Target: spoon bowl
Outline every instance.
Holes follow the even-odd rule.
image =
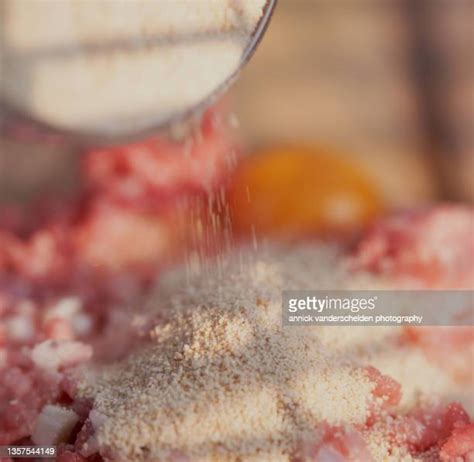
[[[104,144],[129,141],[168,130],[176,124],[200,114],[227,90],[257,48],[269,22],[277,0],[242,0],[238,1],[208,0],[198,3],[193,0],[183,0],[178,3],[167,0],[126,2],[122,0],[108,2],[100,1],[77,3],[73,1],[38,0],[33,4],[28,0],[4,0],[0,13],[3,49],[1,55],[3,72],[0,89],[0,132],[5,134],[26,133],[70,139],[83,143]]]

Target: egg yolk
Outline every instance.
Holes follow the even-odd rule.
[[[230,183],[228,194],[234,228],[237,232],[287,236],[317,235],[350,231],[365,225],[383,211],[383,201],[377,189],[362,169],[348,158],[331,152],[308,148],[279,148],[260,152],[246,158],[237,166]]]

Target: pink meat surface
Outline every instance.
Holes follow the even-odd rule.
[[[410,280],[423,287],[448,288],[474,288],[474,207],[459,205],[442,205],[435,208],[395,216],[380,222],[367,232],[358,245],[353,261],[354,268],[388,277],[392,279]]]
[[[143,209],[157,209],[175,201],[187,193],[200,193],[210,191],[221,183],[226,178],[235,148],[226,134],[220,117],[211,112],[203,118],[199,133],[186,139],[184,142],[178,143],[162,138],[157,138],[133,144],[91,151],[85,158],[84,167],[87,187],[92,194],[104,196],[109,200]]]

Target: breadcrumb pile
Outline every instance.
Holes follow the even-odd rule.
[[[141,323],[148,327],[149,341],[123,361],[107,367],[80,385],[80,395],[94,401],[94,412],[101,422],[94,430],[100,453],[114,460],[140,461],[250,462],[318,460],[326,454],[346,454],[348,460],[398,462],[439,461],[439,447],[455,428],[470,433],[469,417],[460,404],[472,409],[472,394],[469,388],[436,364],[419,349],[402,342],[404,327],[311,326],[307,327],[282,326],[281,290],[394,289],[388,283],[364,272],[352,273],[338,249],[327,245],[309,244],[289,249],[272,247],[246,252],[238,250],[207,263],[201,261],[198,269],[188,267],[165,275],[145,305]]]
[[[104,373],[96,383],[83,385],[85,395],[94,397],[96,410],[108,417],[97,433],[100,445],[125,460],[166,460],[179,450],[194,461],[252,461],[257,460],[288,461],[299,442],[319,439],[316,423],[343,424],[363,424],[367,418],[371,392],[374,386],[359,365],[342,354],[326,349],[318,336],[318,329],[281,326],[281,292],[282,288],[344,286],[344,272],[336,270],[336,252],[332,249],[314,247],[279,256],[255,257],[238,254],[192,279],[185,275],[163,283],[147,306],[148,315],[156,321],[150,332],[152,344]]]

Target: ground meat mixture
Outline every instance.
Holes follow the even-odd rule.
[[[315,243],[286,249],[269,257],[254,252],[251,263],[239,262],[239,249],[230,251],[232,263],[227,272],[220,271],[228,257],[218,256],[213,267],[189,259],[194,253],[182,245],[182,221],[176,210],[192,215],[197,195],[205,198],[201,210],[215,214],[211,221],[201,220],[191,237],[206,235],[208,241],[218,241],[216,219],[226,213],[221,201],[215,211],[206,194],[220,189],[233,162],[227,130],[209,113],[199,134],[190,143],[159,140],[89,152],[84,159],[84,189],[78,200],[49,208],[48,214],[32,208],[24,218],[0,230],[0,444],[53,444],[59,446],[58,462],[143,461],[148,453],[160,461],[224,461],[359,462],[406,461],[457,462],[474,460],[474,426],[469,415],[472,411],[474,333],[471,327],[312,328],[306,340],[309,367],[303,379],[294,381],[292,394],[284,387],[277,390],[276,376],[290,384],[303,356],[293,362],[284,354],[296,344],[273,319],[272,295],[291,284],[317,288],[331,281],[344,286],[363,280],[378,286],[430,288],[473,288],[474,260],[472,239],[474,211],[466,206],[446,205],[386,219],[365,233],[351,253],[333,245]],[[187,264],[178,274],[165,272],[165,267],[184,256]],[[220,376],[198,367],[203,356],[214,355],[207,367],[221,370]],[[162,428],[149,420],[155,411],[165,420]],[[233,432],[255,440],[227,442]],[[237,312],[232,311],[246,296],[252,299]],[[140,376],[140,363],[156,372]],[[263,330],[274,333],[265,349]],[[124,396],[136,403],[135,412],[123,402]],[[214,223],[212,238],[201,228]],[[192,393],[209,397],[199,404]],[[253,352],[245,346],[249,339],[255,341]],[[164,361],[170,369],[152,369]],[[266,386],[251,388],[264,377]],[[195,442],[188,438],[195,424]],[[159,387],[170,392],[163,397]],[[322,389],[329,399],[321,399]]]

